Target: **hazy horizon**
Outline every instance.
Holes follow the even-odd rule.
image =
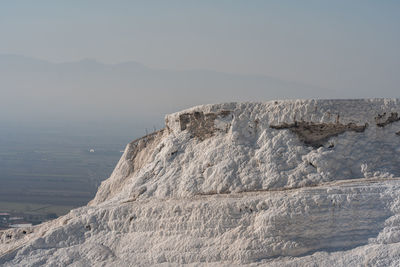
[[[330,90],[293,81],[287,81],[264,75],[237,74],[197,69],[183,71],[150,68],[141,63],[132,61],[110,64],[87,58],[81,60],[56,63],[31,57],[9,54],[0,54],[0,84],[2,91],[0,120],[11,124],[16,121],[28,125],[81,125],[85,123],[119,127],[130,122],[141,128],[162,128],[164,115],[196,105],[225,102],[266,101],[278,99],[317,98],[333,99],[360,98],[398,97],[397,91],[392,92],[380,88],[379,94],[372,92],[357,93],[350,90]]]
[[[139,128],[161,127],[165,114],[200,104],[238,101],[266,101],[275,99],[314,98],[358,98],[399,97],[400,71],[400,3],[396,1],[309,1],[301,3],[297,1],[149,1],[57,1],[41,0],[37,1],[3,1],[0,10],[0,88],[0,122],[43,125],[96,123],[114,127],[132,124]]]
[[[105,64],[93,59],[57,63],[25,56],[0,54],[0,84],[3,89],[3,94],[0,117],[3,121],[13,117],[22,121],[36,120],[43,122],[48,121],[57,124],[57,120],[80,123],[89,122],[123,123],[129,121],[150,126],[162,123],[165,114],[178,111],[195,105],[211,103],[239,101],[266,101],[279,98],[318,97],[333,97],[330,93],[320,94],[321,88],[295,82],[281,80],[273,77],[258,75],[235,74],[206,70],[186,70],[182,71],[150,68],[143,64],[131,61],[114,64]]]

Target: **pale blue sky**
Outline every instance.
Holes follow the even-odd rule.
[[[151,68],[160,68],[174,70],[203,69],[232,73],[265,75],[283,80],[314,86],[323,90],[315,97],[348,97],[342,92],[351,91],[350,97],[398,97],[400,78],[400,1],[355,0],[271,1],[246,0],[240,1],[193,1],[187,0],[175,1],[124,1],[120,0],[96,1],[73,0],[65,1],[23,1],[5,0],[0,2],[0,54],[18,54],[54,62],[75,61],[84,58],[92,58],[105,63],[114,63],[128,61],[137,61]],[[230,88],[220,88],[228,93]],[[255,94],[249,99],[258,99]],[[300,92],[296,97],[304,96]]]

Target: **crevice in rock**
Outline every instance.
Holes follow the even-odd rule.
[[[288,129],[295,133],[304,144],[317,148],[323,146],[327,142],[329,138],[336,136],[343,133],[347,131],[364,132],[368,125],[367,123],[364,125],[357,125],[354,123],[345,124],[337,123],[322,123],[306,122],[302,121],[300,122],[296,121],[293,123],[283,123],[279,125],[270,125],[270,128],[279,130],[284,129]]]
[[[397,112],[393,112],[389,114],[385,112],[386,113],[380,114],[379,113],[377,117],[375,117],[376,125],[379,127],[384,127],[389,124],[399,121],[400,121],[400,118]]]

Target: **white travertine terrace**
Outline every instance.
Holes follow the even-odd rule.
[[[396,99],[365,99],[361,100],[291,100],[260,103],[230,103],[199,106],[166,116],[166,128],[137,140],[129,144],[110,178],[102,183],[95,198],[85,207],[73,210],[67,215],[35,227],[0,232],[0,264],[7,266],[91,266],[120,266],[184,264],[200,265],[205,264],[220,265],[245,264],[278,266],[329,265],[346,266],[351,265],[398,266],[400,262],[400,167],[400,101]]]

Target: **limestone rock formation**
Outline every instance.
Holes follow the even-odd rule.
[[[0,231],[0,264],[7,266],[36,266],[40,265],[59,266],[115,266],[201,264],[224,265],[243,264],[277,266],[330,265],[344,266],[351,265],[396,266],[400,264],[400,141],[398,134],[400,130],[400,101],[396,99],[367,99],[363,100],[296,100],[259,103],[231,103],[200,106],[166,116],[166,124],[164,129],[129,143],[110,178],[102,183],[95,198],[85,207],[73,210],[68,214],[55,220],[27,229]]]

